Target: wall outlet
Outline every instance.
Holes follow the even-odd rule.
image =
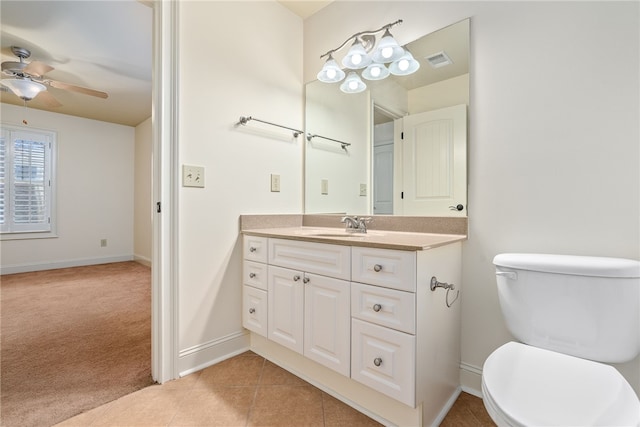
[[[101,239],[100,242],[100,246],[103,247],[107,247],[107,239]]]
[[[271,174],[271,192],[280,192],[280,175],[276,174]]]
[[[324,195],[328,195],[328,180],[326,179],[322,179],[321,182],[321,194]]]
[[[195,187],[204,188],[204,167],[195,166],[183,165],[183,187]]]
[[[367,194],[367,185],[365,184],[360,184],[360,196],[366,196]]]

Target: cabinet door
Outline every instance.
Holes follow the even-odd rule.
[[[415,408],[415,362],[415,336],[365,322],[353,318],[352,323],[352,361],[351,378],[410,406]]]
[[[304,355],[309,358],[346,376],[350,374],[350,284],[346,281],[307,273],[304,278],[305,284],[305,314],[304,343]]]
[[[244,327],[260,335],[267,337],[267,307],[267,292],[263,290],[258,289],[245,285],[243,287],[243,311],[242,318]]]
[[[302,354],[303,350],[303,322],[304,300],[303,273],[297,271],[269,265],[268,270],[268,338],[273,341]]]

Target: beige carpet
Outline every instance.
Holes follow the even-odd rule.
[[[0,418],[2,426],[11,427],[49,426],[151,384],[150,364],[151,358],[151,281],[149,268],[134,262],[116,263],[0,276],[1,384]]]

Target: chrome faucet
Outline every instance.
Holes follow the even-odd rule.
[[[346,231],[348,232],[352,232],[367,233],[367,223],[371,222],[371,217],[360,217],[356,216],[352,217],[346,216],[341,219],[341,223],[345,223]]]

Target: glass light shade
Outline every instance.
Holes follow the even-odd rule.
[[[386,78],[390,73],[386,66],[383,64],[375,63],[371,63],[362,73],[362,77],[368,80],[380,80]]]
[[[343,83],[341,84],[340,88],[342,92],[347,93],[358,93],[363,91],[366,89],[366,85],[355,72],[350,72]]]
[[[403,56],[405,52],[403,48],[398,44],[391,34],[387,28],[384,34],[372,56],[373,61],[380,63],[387,63],[392,62],[398,59]]]
[[[343,66],[350,69],[361,69],[367,67],[371,62],[371,57],[367,53],[361,42],[356,39],[356,40],[342,61]]]
[[[32,81],[28,79],[2,79],[0,83],[8,88],[16,95],[22,99],[26,101],[32,100],[35,97],[41,92],[46,90],[46,86],[42,84]]]
[[[345,73],[339,66],[330,54],[322,69],[317,75],[318,80],[327,83],[332,83],[341,81],[345,77]]]
[[[414,58],[411,53],[407,50],[405,54],[400,58],[389,65],[389,70],[392,74],[402,76],[412,74],[420,68],[420,63],[416,60]]]

